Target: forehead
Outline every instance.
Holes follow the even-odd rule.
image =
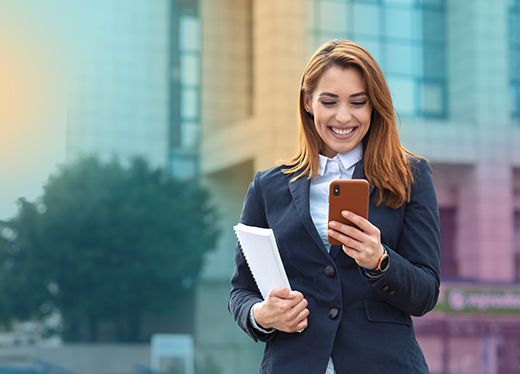
[[[338,95],[342,93],[348,95],[361,92],[366,90],[363,76],[359,68],[355,67],[342,68],[337,66],[332,66],[323,72],[318,81],[315,92],[319,95],[322,92],[330,92]]]

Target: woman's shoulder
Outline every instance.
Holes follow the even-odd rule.
[[[409,166],[413,176],[412,183],[412,195],[419,191],[424,189],[429,190],[433,190],[432,168],[431,163],[427,158],[414,156],[415,155],[408,155]]]
[[[291,175],[284,173],[284,166],[277,166],[266,170],[260,171],[255,174],[254,179],[250,187],[254,189],[257,193],[269,195],[274,192],[278,193],[288,188],[290,181]]]
[[[409,167],[410,167],[413,174],[416,175],[431,174],[431,165],[430,161],[426,158],[415,155],[406,154],[407,158]]]
[[[255,181],[260,181],[264,184],[264,181],[270,182],[281,181],[285,181],[289,179],[287,173],[286,175],[283,171],[283,167],[284,166],[280,165],[267,169],[268,170],[259,171],[257,172],[254,178]]]

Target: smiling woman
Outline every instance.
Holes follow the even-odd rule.
[[[347,40],[335,40],[325,44],[314,53],[306,67],[301,81],[299,103],[299,147],[294,158],[277,167],[257,173],[246,195],[240,220],[241,224],[272,229],[292,288],[273,288],[265,298],[259,293],[239,246],[237,246],[229,309],[238,324],[252,339],[267,342],[259,373],[362,373],[368,370],[389,373],[430,373],[422,353],[416,341],[411,316],[422,316],[434,307],[439,293],[439,232],[438,207],[428,162],[406,150],[399,141],[392,101],[383,73],[372,56],[360,46]],[[348,195],[348,199],[363,200],[369,206],[367,219],[328,199],[330,188],[336,180],[365,179],[370,183],[370,195],[364,198]],[[337,209],[352,226],[326,216],[330,208]]]
[[[363,77],[359,69],[353,67],[345,69],[334,66],[323,73],[313,96],[308,95],[304,96],[305,108],[313,117],[317,131],[324,143],[321,151],[323,155],[332,158],[338,153],[345,153],[351,151],[364,138],[370,127],[372,108],[367,96]]]

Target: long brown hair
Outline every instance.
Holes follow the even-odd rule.
[[[299,101],[299,145],[296,153],[292,160],[281,162],[287,168],[282,171],[287,174],[298,174],[291,180],[295,180],[306,174],[309,179],[317,176],[319,165],[319,152],[322,148],[323,142],[316,129],[313,118],[308,115],[304,106],[304,94],[311,98],[316,87],[324,72],[332,66],[336,66],[344,69],[352,67],[358,68],[362,74],[368,98],[373,108],[370,128],[362,141],[364,156],[364,166],[365,174],[369,183],[377,189],[378,193],[376,204],[396,208],[410,199],[410,193],[413,177],[409,160],[410,156],[419,157],[406,150],[401,144],[398,135],[394,110],[390,93],[383,74],[379,66],[370,53],[356,43],[346,40],[337,40],[328,42],[318,49],[311,58],[306,67],[301,81]]]

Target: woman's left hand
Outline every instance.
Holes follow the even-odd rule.
[[[375,269],[378,264],[379,258],[383,255],[384,251],[381,241],[380,230],[364,218],[349,211],[342,211],[342,216],[358,226],[361,230],[351,226],[335,221],[330,221],[328,234],[335,239],[343,243],[342,250],[349,256],[354,259],[359,266],[368,269]]]

